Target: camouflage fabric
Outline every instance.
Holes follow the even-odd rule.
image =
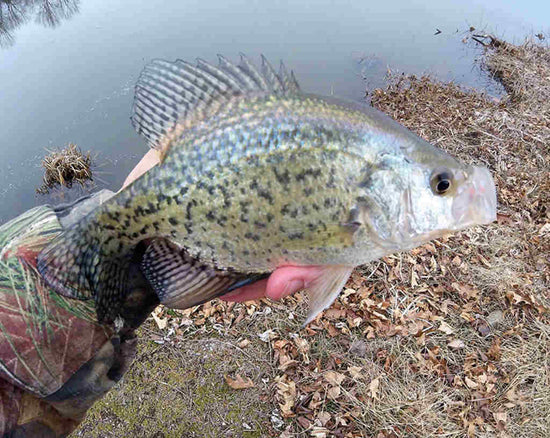
[[[69,378],[85,363],[91,359],[113,334],[112,328],[97,324],[93,301],[82,301],[65,298],[55,293],[46,287],[36,271],[36,257],[42,248],[63,229],[54,211],[49,206],[40,206],[27,212],[0,227],[0,377],[20,389],[40,397],[45,397],[60,389]]]
[[[43,206],[32,209],[0,227],[0,438],[31,437],[64,437],[76,428],[94,402],[105,395],[125,373],[135,357],[137,341],[135,331],[159,302],[158,298],[139,270],[140,256],[137,252],[137,262],[130,265],[129,292],[122,310],[123,324],[116,333],[112,326],[98,324],[94,301],[84,301],[65,298],[46,287],[36,269],[36,257],[41,250],[65,228],[76,222],[114,194],[106,189],[92,195],[88,195],[72,203],[53,207]]]

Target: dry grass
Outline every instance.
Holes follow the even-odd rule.
[[[221,339],[213,336],[195,339],[173,337],[171,341],[160,345],[153,342],[144,333],[132,371],[116,391],[112,391],[88,417],[88,421],[76,435],[91,437],[149,436],[162,437],[263,437],[262,431],[270,427],[271,405],[262,401],[262,395],[267,393],[267,386],[261,379],[269,381],[272,376],[269,364],[258,359],[266,353],[254,354],[253,348],[241,349],[235,339]],[[256,382],[254,387],[239,391],[231,389],[224,378],[235,378],[237,374]],[[142,331],[148,332],[147,325]]]
[[[42,186],[37,189],[37,193],[44,194],[49,193],[51,189],[59,185],[70,188],[75,183],[79,183],[82,187],[88,181],[92,180],[91,159],[90,152],[83,154],[76,144],[70,143],[66,148],[56,151],[49,151],[48,155],[42,160],[42,165],[45,169]]]
[[[440,147],[469,162],[483,163],[493,170],[498,188],[499,204],[498,224],[468,230],[405,253],[394,255],[356,270],[336,304],[303,330],[299,325],[305,314],[305,299],[299,295],[274,304],[264,301],[234,305],[216,301],[178,314],[161,308],[155,316],[160,328],[151,334],[152,321],[142,334],[172,346],[154,355],[144,351],[123,382],[107,398],[96,405],[77,435],[87,436],[141,436],[230,436],[329,437],[403,438],[408,437],[491,437],[544,438],[550,434],[550,219],[549,214],[550,172],[550,50],[531,41],[517,47],[487,36],[482,68],[502,83],[508,94],[501,100],[428,77],[390,76],[387,88],[373,92],[371,103]],[[232,370],[252,379],[256,387],[235,391],[225,384],[224,375]],[[232,346],[204,362],[205,345],[219,341]],[[226,407],[230,393],[232,406],[239,407],[239,421]],[[204,406],[201,385],[208,385],[208,404]],[[253,432],[246,432],[240,420],[253,424]],[[188,431],[176,428],[185,423]]]

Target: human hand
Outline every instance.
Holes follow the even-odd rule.
[[[268,278],[232,291],[220,297],[225,300],[237,302],[257,299],[267,297],[274,300],[278,300],[305,288],[314,280],[320,276],[323,268],[318,266],[303,267],[283,266],[276,269]],[[160,159],[158,151],[150,149],[127,177],[122,188],[125,187],[154,166],[159,163]]]
[[[159,151],[154,149],[150,149],[143,157],[140,161],[132,170],[126,178],[121,189],[123,189],[132,182],[160,162],[160,156]]]
[[[320,266],[306,266],[302,267],[290,266],[283,266],[276,269],[268,278],[240,288],[220,297],[222,299],[229,301],[239,302],[257,299],[265,297],[275,300],[279,300],[305,288],[322,274],[324,268]]]

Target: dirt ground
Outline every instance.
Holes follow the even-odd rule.
[[[430,437],[549,437],[550,429],[550,51],[546,44],[530,39],[518,46],[487,36],[477,36],[483,72],[502,84],[507,94],[499,99],[432,78],[389,73],[388,86],[369,95],[370,102],[429,141],[468,162],[486,164],[494,174],[498,192],[498,223],[461,232],[451,237],[434,241],[407,253],[390,256],[355,271],[338,301],[305,329],[300,328],[306,311],[305,298],[299,295],[275,304],[267,301],[233,304],[217,301],[180,313],[159,308],[142,329],[138,357],[129,373],[104,400],[97,404],[74,436],[97,437],[371,437],[375,438]]]

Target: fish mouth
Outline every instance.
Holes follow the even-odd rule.
[[[455,227],[452,228],[456,230],[475,225],[480,225],[492,223],[496,220],[496,211],[497,201],[495,184],[492,176],[487,168],[478,166],[473,166],[467,170],[469,176],[468,180],[460,189],[453,202],[452,211]]]

